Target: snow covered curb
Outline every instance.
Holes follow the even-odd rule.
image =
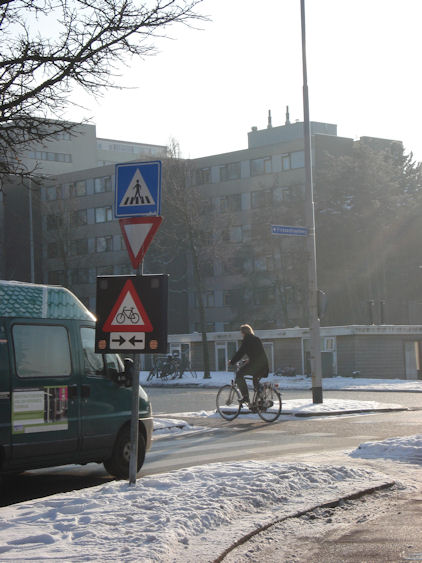
[[[296,399],[292,400],[284,401],[281,416],[309,417],[312,416],[335,416],[355,414],[368,414],[377,412],[400,411],[409,409],[398,404],[386,403],[380,403],[373,401],[361,401],[337,399],[325,399],[322,404],[313,404],[309,399]],[[198,412],[173,413],[165,415],[160,415],[154,418],[154,437],[183,432],[193,432],[205,429],[203,427],[191,426],[183,418],[220,418],[219,414],[214,410],[210,411],[203,410]],[[245,408],[240,416],[259,420],[258,414],[252,414]]]
[[[249,461],[245,462],[217,463],[183,469],[140,479],[134,487],[124,482],[113,482],[93,488],[26,502],[3,509],[0,513],[0,556],[2,561],[27,559],[36,560],[52,560],[93,561],[113,559],[120,561],[212,561],[219,555],[214,551],[217,544],[220,553],[247,534],[278,519],[294,515],[353,494],[357,494],[369,488],[388,486],[392,482],[387,476],[372,470],[352,467],[271,461]]]

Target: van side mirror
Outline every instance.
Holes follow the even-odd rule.
[[[134,361],[130,358],[125,358],[124,361],[124,365],[125,369],[124,373],[125,381],[124,383],[126,387],[131,387],[135,377]]]
[[[134,372],[134,367],[133,360],[129,358],[124,358],[124,372],[118,370],[112,366],[108,366],[107,371],[108,375],[113,382],[120,386],[130,387],[132,384]]]

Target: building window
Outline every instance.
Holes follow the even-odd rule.
[[[231,180],[235,180],[240,178],[241,170],[240,162],[236,162],[234,163],[229,163],[219,167],[219,176],[220,182],[225,181]]]
[[[96,275],[98,276],[105,275],[113,275],[113,266],[111,265],[107,265],[109,266],[105,266],[97,267],[96,271]]]
[[[107,252],[112,251],[112,246],[113,238],[111,235],[107,236],[96,237],[96,252]]]
[[[72,155],[65,153],[58,153],[43,151],[28,151],[28,157],[32,159],[39,160],[50,161],[61,162],[72,163]]]
[[[240,226],[234,226],[236,227],[231,227],[229,231],[230,241],[234,243],[238,243],[242,242],[242,227]]]
[[[205,297],[206,308],[207,307],[213,307],[215,306],[215,302],[214,293],[213,291],[207,291]]]
[[[110,192],[112,188],[112,184],[110,175],[105,177],[95,178],[94,181],[94,192],[97,193]]]
[[[87,192],[86,189],[86,183],[85,179],[80,181],[75,182],[77,183],[70,184],[70,197],[78,197],[85,196]]]
[[[266,190],[262,190],[251,192],[251,207],[254,208],[269,206],[272,204],[272,191],[268,189],[264,189]]]
[[[208,167],[204,168],[203,168],[195,170],[194,177],[194,181],[195,185],[200,185],[207,184],[211,182],[211,169]]]
[[[284,154],[282,155],[281,156],[282,166],[282,170],[288,170],[291,168],[290,161],[290,155],[288,154]]]
[[[291,168],[294,169],[300,168],[304,168],[305,164],[305,162],[304,151],[296,151],[291,153]]]
[[[87,224],[87,210],[85,209],[79,209],[81,210],[76,210],[70,213],[70,223],[72,227],[77,227],[82,226]]]
[[[234,194],[227,196],[228,198],[228,205],[229,211],[233,212],[234,211],[240,211],[241,209],[241,194]]]
[[[50,231],[59,229],[63,224],[63,219],[62,215],[58,214],[49,214],[46,219],[46,223],[47,231]]]
[[[56,270],[52,271],[48,271],[48,283],[54,285],[64,285],[64,281],[65,277],[64,274],[64,270]]]
[[[59,187],[50,187],[46,188],[46,200],[49,201],[57,200],[62,198],[62,195],[61,186],[57,186]]]
[[[59,246],[57,242],[52,242],[48,244],[47,251],[47,258],[57,258],[59,255]]]
[[[201,263],[201,271],[202,275],[207,276],[205,277],[210,277],[214,275],[214,271],[213,262],[210,260],[206,261]]]
[[[250,172],[251,176],[256,176],[266,174],[270,174],[272,171],[272,164],[271,157],[266,157],[264,158],[254,159],[250,160]]]
[[[275,295],[274,288],[270,287],[266,287],[264,288],[256,288],[253,293],[253,301],[255,305],[262,305],[271,304],[275,302]]]
[[[275,187],[273,191],[273,202],[275,203],[283,201],[289,201],[291,198],[290,187]]]
[[[75,269],[71,270],[71,283],[74,284],[78,284],[89,283],[89,269],[85,268],[80,268],[82,269]]]
[[[111,206],[107,206],[105,207],[101,207],[95,208],[95,222],[98,223],[108,222],[112,221],[113,217],[112,216],[112,210]]]
[[[119,268],[120,268],[120,274],[123,275],[129,275],[133,273],[133,269],[130,264],[121,264]]]
[[[219,212],[224,212],[228,211],[228,201],[227,196],[222,196],[218,198],[217,199],[217,203],[216,207]]]
[[[74,240],[71,240],[69,249],[71,257],[72,256],[77,256],[84,255],[88,253],[88,240],[86,239],[78,239]]]

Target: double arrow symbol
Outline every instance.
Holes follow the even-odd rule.
[[[136,332],[122,333],[117,332],[110,334],[110,348],[119,351],[143,350],[145,347],[145,333]]]

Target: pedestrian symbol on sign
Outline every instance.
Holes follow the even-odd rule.
[[[139,169],[137,169],[122,199],[121,206],[125,207],[130,206],[135,206],[150,205],[155,203],[153,198]]]

